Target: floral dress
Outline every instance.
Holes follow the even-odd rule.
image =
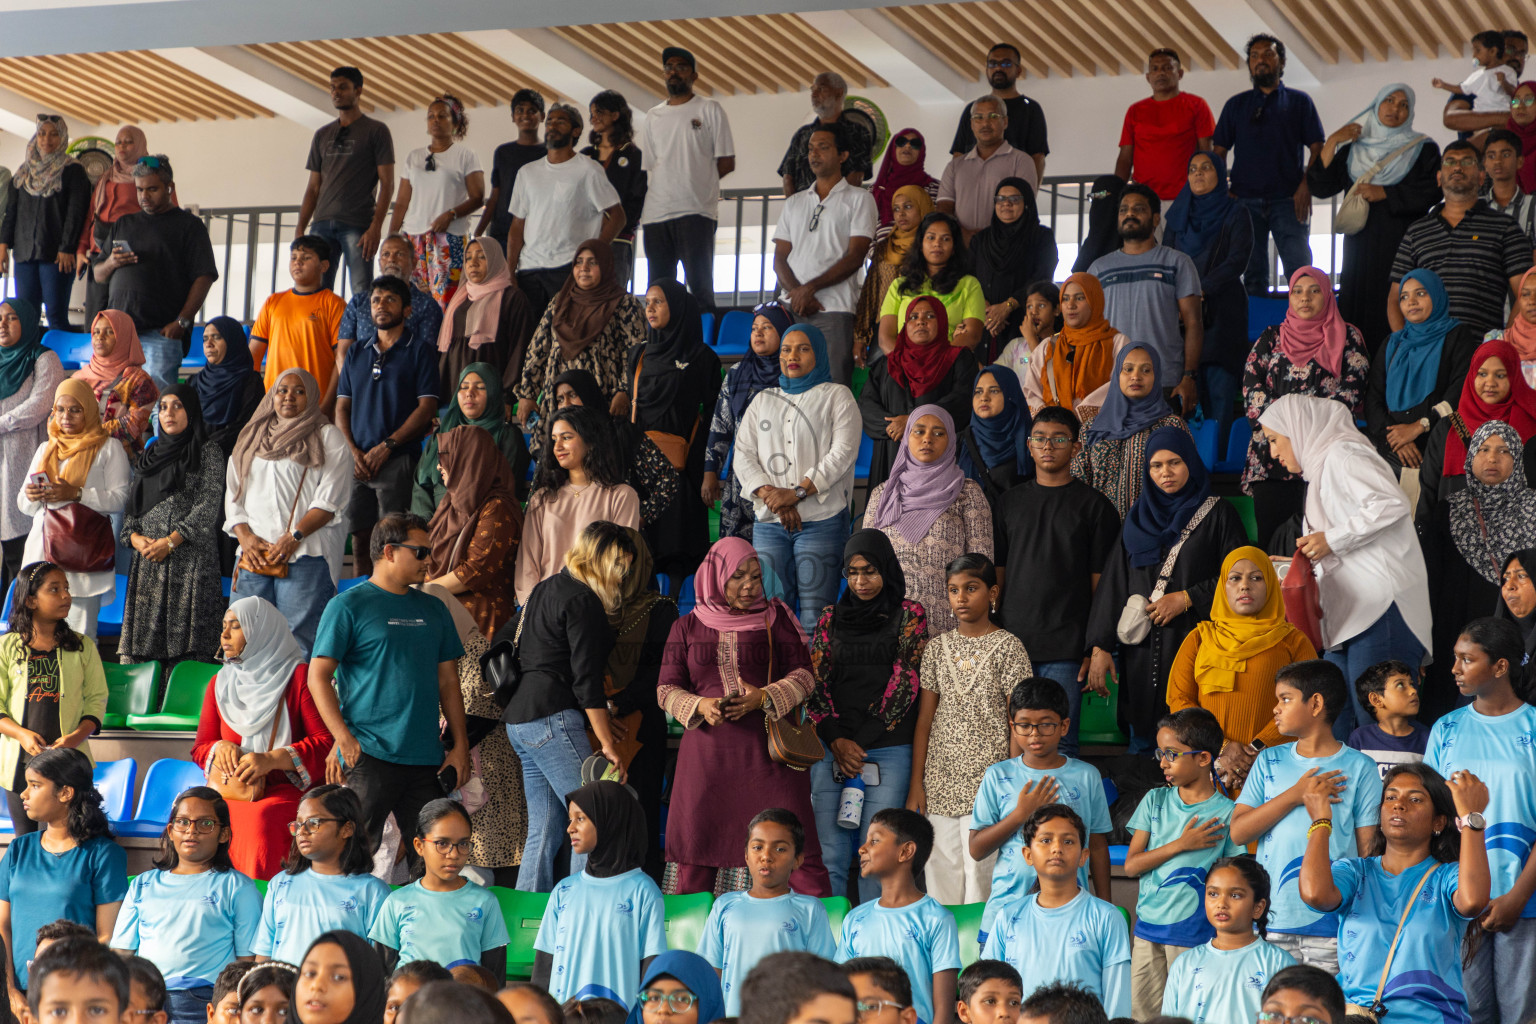
[[[1073,475],[1103,493],[1115,506],[1122,522],[1140,494],[1146,470],[1146,445],[1153,432],[1164,427],[1176,427],[1189,433],[1185,420],[1171,413],[1147,428],[1125,439],[1105,438],[1080,451],[1074,458],[1070,467]],[[1082,429],[1085,433],[1097,416],[1098,408],[1078,408],[1083,417]]]
[[[539,401],[538,414],[540,422],[546,421],[556,408],[552,384],[560,374],[573,370],[587,370],[594,376],[606,399],[625,389],[624,373],[625,358],[631,346],[645,342],[646,324],[641,299],[626,295],[619,303],[602,333],[571,361],[564,358],[553,328],[554,306],[547,307],[534,332],[524,358],[521,376],[515,388],[515,397],[521,401]]]
[[[958,818],[972,813],[975,797],[987,768],[1009,757],[1008,701],[1015,684],[1033,674],[1030,659],[1020,639],[1002,628],[980,637],[966,637],[953,629],[934,638],[923,651],[921,670],[922,688],[940,695],[928,741],[926,765],[913,767],[922,773],[929,815]]]
[[[890,719],[893,728],[915,704],[920,687],[919,671],[930,635],[924,606],[905,598],[902,602],[903,615],[896,634],[896,652],[892,662],[892,670],[883,698],[893,701]],[[833,658],[832,632],[835,606],[828,605],[822,612],[810,640],[811,669],[817,685],[807,698],[806,708],[813,721],[820,723],[823,718],[836,715],[833,705],[836,695],[831,693]]]
[[[446,307],[460,283],[462,275],[466,240],[464,236],[441,232],[427,232],[421,234],[407,235],[414,252],[411,282],[422,291],[430,294],[439,306]]]
[[[159,397],[158,387],[142,367],[130,366],[111,384],[103,386],[93,385],[93,391],[99,403],[102,423],[112,437],[120,441],[131,464],[144,450],[144,438]]]

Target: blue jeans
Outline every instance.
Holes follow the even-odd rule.
[[[527,812],[528,828],[517,886],[520,891],[547,892],[554,888],[554,860],[565,838],[565,829],[569,819],[566,796],[581,786],[581,764],[593,752],[585,731],[586,718],[581,711],[566,710],[545,718],[506,726],[508,737],[521,763]],[[571,853],[570,872],[573,877],[584,870],[586,855]]]
[[[179,370],[183,357],[183,343],[168,338],[156,330],[140,330],[139,337],[146,359],[144,368],[154,381],[161,394],[179,381]]]
[[[1293,199],[1272,200],[1239,198],[1237,202],[1249,212],[1253,230],[1253,244],[1244,278],[1245,287],[1250,295],[1264,295],[1270,291],[1270,269],[1268,237],[1273,234],[1287,280],[1298,270],[1312,262],[1308,226],[1297,220]]]
[[[204,1024],[207,1020],[207,1006],[212,1000],[213,989],[210,985],[191,989],[171,990],[166,992],[165,1008],[170,1024]]]
[[[321,615],[326,604],[337,593],[326,559],[319,556],[302,556],[290,561],[286,578],[275,578],[237,570],[233,597],[259,596],[273,604],[283,615],[306,657],[310,656]]]
[[[1048,679],[1057,683],[1064,689],[1067,699],[1070,722],[1068,730],[1059,743],[1059,752],[1066,756],[1075,757],[1079,749],[1079,718],[1081,706],[1083,683],[1077,679],[1082,666],[1081,660],[1062,660],[1033,663],[1034,678]]]
[[[1394,603],[1374,624],[1344,643],[1323,652],[1323,657],[1344,672],[1349,701],[1332,728],[1335,738],[1345,741],[1357,725],[1368,724],[1374,720],[1369,711],[1360,705],[1355,689],[1355,680],[1368,668],[1383,661],[1397,659],[1409,665],[1417,681],[1425,649],[1408,626]]]
[[[361,238],[367,226],[356,226],[336,221],[312,221],[309,232],[326,240],[331,246],[331,256],[328,267],[323,276],[323,287],[333,290],[337,274],[344,259],[347,266],[351,294],[363,293],[369,288],[372,278],[372,268],[361,252]]]
[[[14,266],[15,292],[18,297],[29,301],[40,308],[46,307],[48,328],[67,331],[73,330],[69,317],[69,300],[74,276],[60,271],[53,261],[15,261]]]
[[[1198,369],[1199,379],[1200,405],[1205,418],[1216,420],[1218,427],[1218,460],[1226,457],[1226,447],[1231,427],[1237,416],[1236,402],[1241,389],[1241,379],[1219,364],[1203,364]]]
[[[912,769],[912,746],[902,745],[866,750],[866,761],[878,765],[880,785],[866,787],[859,829],[843,828],[837,824],[843,782],[836,772],[831,751],[811,769],[811,796],[817,834],[822,848],[822,858],[828,872],[833,896],[845,896],[851,864],[856,865],[858,848],[864,842],[872,817],[880,810],[905,806]],[[858,881],[859,903],[879,899],[881,887],[878,879],[860,877]]]
[[[808,634],[814,630],[821,610],[836,600],[841,581],[842,553],[850,532],[849,519],[844,510],[830,518],[813,522],[803,522],[800,530],[790,534],[777,520],[769,523],[755,522],[753,529],[753,544],[763,564],[766,579],[770,574],[778,580],[780,593],[772,595],[780,597],[798,613],[802,624]]]

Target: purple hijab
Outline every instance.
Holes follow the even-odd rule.
[[[885,530],[894,525],[909,544],[917,544],[924,538],[940,516],[958,498],[965,481],[965,475],[956,462],[959,440],[951,415],[939,405],[918,406],[907,417],[907,435],[903,437],[898,455],[883,490],[879,509],[872,526]],[[910,432],[920,418],[931,414],[940,420],[949,438],[949,446],[944,455],[932,463],[922,464],[910,454]]]

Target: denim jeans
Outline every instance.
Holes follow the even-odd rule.
[[[234,584],[234,597],[259,596],[273,604],[283,615],[307,659],[311,651],[322,612],[326,604],[337,593],[326,558],[318,556],[304,556],[291,560],[286,578],[274,578],[239,570]]]
[[[1334,737],[1344,741],[1357,726],[1374,720],[1368,711],[1360,705],[1355,689],[1355,680],[1368,668],[1385,660],[1396,659],[1409,665],[1417,681],[1425,649],[1408,627],[1395,602],[1374,624],[1344,643],[1323,652],[1323,657],[1340,668],[1344,673],[1349,702],[1333,725]]]
[[[858,829],[843,828],[837,822],[843,782],[836,770],[831,751],[811,769],[811,797],[817,833],[822,849],[822,857],[830,878],[833,897],[846,895],[850,865],[856,865],[858,848],[864,842],[872,817],[880,810],[905,806],[912,769],[912,748],[909,744],[866,750],[866,761],[878,766],[880,785],[866,787],[860,824]],[[859,903],[879,898],[881,890],[879,879],[860,877],[858,881]]]
[[[1048,679],[1059,684],[1066,693],[1070,723],[1068,730],[1059,743],[1059,752],[1067,756],[1076,756],[1079,748],[1079,719],[1082,697],[1082,683],[1077,679],[1082,667],[1082,661],[1062,660],[1058,661],[1038,662],[1032,664],[1034,678]]]
[[[779,581],[780,593],[772,595],[780,597],[798,614],[807,634],[813,632],[822,609],[836,600],[841,580],[842,553],[849,535],[849,519],[845,510],[827,519],[803,522],[800,530],[790,534],[777,520],[768,523],[756,522],[753,528],[753,544],[762,562],[766,580],[770,574]]]
[[[207,1020],[207,1006],[212,1000],[213,989],[209,986],[167,991],[164,1007],[167,1013],[170,1024],[204,1024]]]
[[[46,307],[48,328],[67,331],[73,330],[69,317],[69,302],[74,276],[60,271],[53,261],[14,261],[15,294],[41,308]]]
[[[372,269],[368,260],[362,256],[361,238],[367,226],[356,226],[332,220],[318,221],[311,222],[309,232],[326,240],[331,246],[331,256],[328,267],[323,276],[323,286],[334,291],[335,279],[344,259],[347,266],[351,294],[357,294],[367,291],[372,281]]]
[[[183,358],[183,342],[167,338],[159,330],[139,330],[139,337],[145,356],[144,368],[154,381],[161,394],[178,382],[180,366]]]
[[[1249,212],[1253,230],[1253,244],[1244,278],[1245,287],[1250,295],[1264,295],[1270,291],[1270,263],[1268,237],[1273,234],[1287,280],[1298,270],[1312,262],[1308,226],[1297,220],[1293,199],[1287,198],[1282,200],[1240,199],[1236,201]]]
[[[1241,389],[1241,379],[1219,364],[1204,364],[1198,368],[1200,400],[1200,405],[1205,418],[1216,420],[1218,427],[1218,459],[1224,458],[1231,427],[1237,416],[1236,402]]]
[[[508,737],[521,763],[527,811],[528,829],[516,888],[529,892],[547,892],[553,889],[554,860],[564,840],[568,814],[566,796],[581,786],[581,764],[593,751],[585,732],[585,717],[581,711],[566,710],[545,718],[506,726]],[[571,854],[570,872],[573,876],[583,872],[587,855]]]

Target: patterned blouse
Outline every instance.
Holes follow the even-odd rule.
[[[529,343],[515,397],[524,401],[539,400],[539,415],[543,422],[556,410],[552,384],[559,375],[570,370],[584,369],[592,373],[603,393],[609,399],[624,388],[624,361],[630,347],[645,340],[646,327],[641,300],[634,296],[624,296],[602,333],[572,361],[564,360],[553,329],[554,306],[548,307],[539,322]]]
[[[882,239],[873,245],[865,279],[861,288],[856,308],[854,326],[854,353],[858,352],[875,344],[878,338],[878,326],[880,310],[888,286],[899,276],[900,265],[886,263],[884,259],[885,243]]]
[[[953,629],[958,625],[948,604],[945,570],[948,564],[960,555],[975,552],[992,559],[994,550],[991,512],[982,489],[976,481],[966,480],[958,497],[940,516],[918,544],[909,543],[896,526],[882,528],[889,538],[907,581],[907,598],[922,605],[926,613],[931,634]],[[871,492],[862,525],[872,529],[885,490],[883,482]]]
[[[120,440],[131,463],[144,451],[144,438],[159,397],[158,388],[151,377],[141,367],[131,366],[112,384],[92,387],[100,407],[101,419],[112,437]]]
[[[1156,430],[1166,427],[1177,427],[1189,433],[1185,420],[1171,413],[1147,428],[1125,439],[1104,439],[1079,452],[1071,464],[1072,474],[1104,494],[1115,506],[1122,522],[1140,494],[1146,470],[1147,442]],[[1086,432],[1099,410],[1079,408],[1078,412],[1083,415],[1082,430]]]
[[[1015,684],[1034,673],[1024,645],[1009,631],[999,628],[982,637],[966,637],[953,629],[934,638],[922,653],[921,687],[940,696],[932,723],[923,775],[928,814],[949,817],[971,814],[976,793],[988,767],[1009,757],[1008,701]]]
[[[522,515],[515,506],[509,509],[501,498],[492,498],[482,509],[473,534],[459,555],[459,561],[450,566],[432,565],[434,574],[456,573],[467,589],[457,595],[483,635],[491,636],[512,617],[514,609],[513,584],[519,542],[521,538]]]
[[[889,730],[894,729],[916,704],[919,688],[919,670],[929,635],[925,611],[922,605],[910,600],[902,600],[903,617],[897,632],[897,651],[891,667],[892,672],[880,701],[881,707],[871,707],[864,710],[883,719]],[[807,712],[816,723],[827,717],[836,717],[836,696],[831,691],[833,606],[827,606],[821,614],[810,641],[810,656],[816,687],[807,700]]]
[[[729,393],[730,375],[737,371],[735,366],[727,374],[726,382],[717,398],[710,424],[706,443],[704,468],[706,473],[722,474],[731,453],[740,421],[731,406]],[[751,540],[755,514],[751,499],[741,494],[738,476],[733,472],[722,480],[722,496],[719,504],[720,512],[719,537],[733,536]]]
[[[1347,405],[1356,416],[1362,415],[1369,370],[1369,357],[1360,332],[1353,325],[1347,325],[1347,336],[1340,376],[1336,378],[1315,362],[1298,367],[1276,349],[1278,327],[1267,328],[1256,342],[1247,359],[1243,377],[1243,399],[1246,414],[1253,425],[1253,435],[1242,477],[1243,492],[1251,494],[1251,483],[1258,481],[1286,481],[1299,479],[1270,455],[1268,445],[1258,424],[1259,417],[1273,402],[1288,394],[1333,398]]]

